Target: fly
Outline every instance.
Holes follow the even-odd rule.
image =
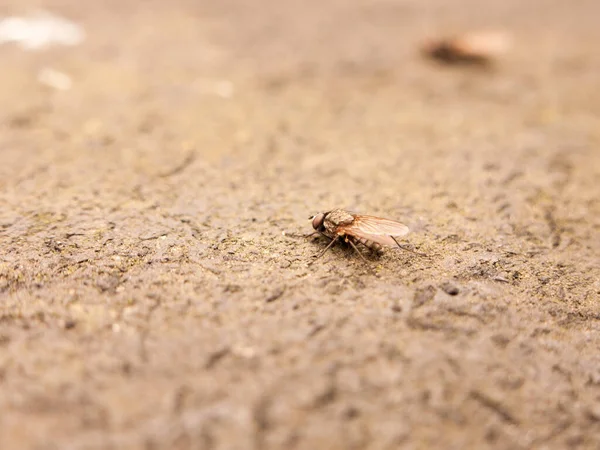
[[[342,209],[335,209],[330,211],[320,213],[311,217],[313,228],[319,233],[329,238],[330,242],[324,250],[316,256],[314,261],[319,258],[337,242],[341,240],[351,245],[363,260],[367,261],[357,247],[359,243],[377,253],[381,252],[383,246],[397,246],[404,250],[409,250],[400,245],[396,238],[409,234],[409,228],[402,223],[392,220],[378,217],[351,213]]]

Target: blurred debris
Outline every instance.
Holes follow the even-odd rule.
[[[64,329],[68,329],[66,330],[72,329],[76,327],[77,323],[75,320],[69,319],[67,320],[65,320],[63,324]]]
[[[39,72],[38,77],[38,81],[42,84],[56,90],[60,90],[64,91],[69,90],[72,86],[72,80],[68,75],[64,73],[51,68],[44,68]]]
[[[281,287],[276,287],[272,292],[265,300],[268,304],[269,303],[273,302],[279,299],[285,292],[285,286],[279,286]]]
[[[51,45],[60,45],[73,46],[82,42],[85,37],[85,34],[82,27],[61,17],[46,12],[42,12],[28,17],[23,17],[11,16],[0,20],[0,44],[8,42],[13,42],[21,45],[24,50],[38,50]]]
[[[436,39],[431,39],[424,44],[421,49],[424,56],[446,64],[487,65],[491,63],[496,59],[509,50],[511,43],[510,36],[505,31],[474,31],[451,37]]]
[[[418,288],[415,292],[413,299],[413,308],[417,308],[430,301],[433,299],[436,293],[436,287],[429,285],[425,287]]]
[[[178,164],[172,168],[164,172],[158,174],[159,177],[166,178],[178,174],[182,172],[195,161],[196,157],[196,153],[194,149],[191,149],[184,158],[181,163]]]

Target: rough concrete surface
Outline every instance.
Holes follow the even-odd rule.
[[[81,24],[87,34],[83,44],[28,51],[9,43],[0,45],[0,449],[526,449],[600,448],[600,26],[600,1],[371,0],[149,1],[8,0],[0,4],[0,16],[21,15],[42,8]],[[301,236],[312,231],[308,216],[336,206],[402,221],[413,230],[402,242],[427,257],[392,248],[365,263],[349,248],[335,247],[313,265],[307,265],[326,243],[322,238]],[[513,37],[511,50],[492,67],[448,67],[423,59],[418,47],[427,37],[488,27],[506,29]],[[67,75],[73,84],[57,89],[38,80],[44,68]]]

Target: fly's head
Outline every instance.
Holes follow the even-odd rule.
[[[327,213],[320,213],[310,218],[312,219],[312,225],[315,230],[319,232],[325,232],[324,220],[327,215]]]

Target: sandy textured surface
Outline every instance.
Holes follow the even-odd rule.
[[[30,52],[9,44],[0,46],[0,441],[1,449],[329,449],[600,448],[600,52],[599,1],[433,1],[110,1],[9,1],[0,6],[0,15],[24,14],[40,6],[82,24],[88,37],[82,45]],[[404,221],[413,231],[403,242],[430,258],[390,249],[366,265],[348,249],[336,247],[314,265],[307,265],[326,242],[294,235],[312,231],[307,216],[336,206]],[[418,44],[432,35],[482,27],[505,28],[513,34],[513,49],[491,70],[448,68],[421,59]],[[39,84],[38,75],[46,67],[69,75],[73,87],[63,91]]]

